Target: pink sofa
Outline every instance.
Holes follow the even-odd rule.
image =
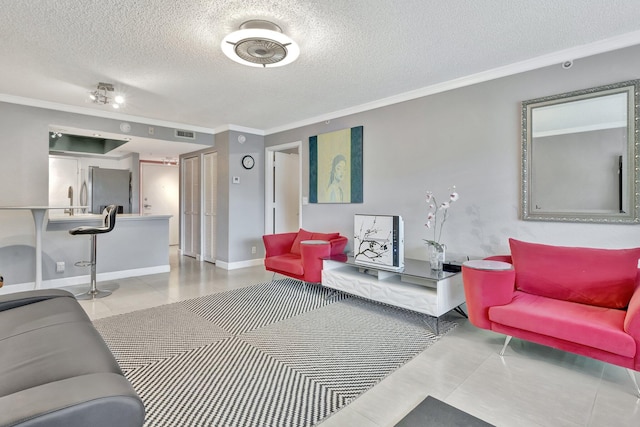
[[[318,233],[301,229],[297,232],[264,235],[263,240],[266,251],[264,263],[266,270],[288,276],[305,282],[314,283],[321,283],[322,258],[342,254],[349,240],[338,233]],[[301,243],[307,241],[323,241],[327,243],[315,244]]]
[[[496,263],[464,263],[462,272],[469,319],[474,326],[508,335],[500,355],[505,351],[510,339],[514,337],[589,357],[627,368],[640,397],[640,391],[633,371],[640,371],[640,295],[638,261],[640,257],[640,248],[626,249],[603,249],[553,246],[530,243],[509,239],[511,255],[491,257],[486,260],[509,262],[512,266]],[[496,266],[499,270],[490,270]]]

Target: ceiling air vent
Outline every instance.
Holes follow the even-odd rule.
[[[175,136],[181,138],[190,139],[194,140],[195,138],[195,132],[191,131],[175,129]]]

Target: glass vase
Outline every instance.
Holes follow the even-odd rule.
[[[429,261],[431,270],[439,272],[443,270],[443,265],[445,258],[445,252],[446,248],[445,245],[437,245],[429,244],[428,247]]]

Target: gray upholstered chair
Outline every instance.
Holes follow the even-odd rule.
[[[91,284],[90,288],[87,292],[77,295],[76,298],[82,300],[86,300],[105,297],[112,293],[108,290],[101,290],[97,289],[96,276],[97,242],[97,234],[107,233],[113,230],[116,220],[117,205],[108,205],[103,212],[103,225],[98,227],[92,226],[82,226],[74,228],[68,231],[72,235],[91,235],[91,254],[90,261],[80,261],[74,265],[82,267],[91,266]]]

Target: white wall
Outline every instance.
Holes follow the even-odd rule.
[[[573,61],[575,66],[567,70],[558,65],[445,92],[373,110],[270,135],[265,138],[265,146],[271,146],[295,140],[308,141],[309,136],[360,125],[364,125],[364,203],[347,205],[311,204],[303,207],[303,226],[308,229],[322,231],[339,231],[353,239],[353,213],[401,214],[405,221],[405,253],[407,257],[426,259],[426,248],[421,239],[432,237],[425,227],[427,208],[424,200],[427,190],[435,191],[436,196],[446,197],[449,186],[456,185],[461,198],[451,209],[442,240],[448,245],[448,253],[475,256],[483,256],[508,252],[508,237],[551,244],[608,247],[634,247],[640,245],[640,226],[521,221],[521,102],[525,100],[639,78],[640,74],[640,46]],[[308,196],[308,143],[303,143],[303,194]]]

